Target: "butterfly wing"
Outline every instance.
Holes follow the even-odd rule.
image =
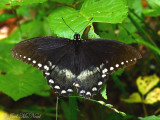
[[[62,59],[66,57],[71,50],[72,48],[70,44],[69,44],[71,40],[65,38],[47,37],[38,37],[40,38],[35,38],[23,41],[19,43],[12,49],[12,56],[19,60],[27,63],[43,71],[43,74],[47,80],[48,83],[55,91],[61,93],[59,94],[67,95],[71,93],[73,93],[74,88],[73,87],[73,81],[75,77],[71,72],[71,71],[65,69],[61,69],[61,66],[59,66],[59,62],[60,64],[62,60],[67,61],[67,59]],[[65,64],[66,62],[68,66],[68,64],[66,61]]]
[[[12,49],[12,53],[13,57],[19,60],[27,63],[43,71],[45,71],[49,68],[44,65],[51,64],[49,65],[53,64],[53,65],[57,63],[60,58],[66,53],[66,49],[68,49],[69,45],[68,46],[68,41],[69,39],[62,38],[50,37],[37,37],[39,38],[35,38],[23,41],[19,43]]]
[[[119,69],[129,66],[136,63],[137,59],[141,59],[141,55],[136,49],[129,45],[127,45],[117,41],[105,39],[90,39],[85,41],[84,41],[83,45],[81,48],[81,59],[82,59],[80,63],[81,71],[80,69],[81,73],[78,75],[77,79],[80,87],[78,89],[80,95],[87,96],[91,96],[97,92],[103,85],[105,81],[108,77],[108,75],[118,70]]]

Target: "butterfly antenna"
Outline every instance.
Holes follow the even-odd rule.
[[[70,27],[65,21],[63,18],[62,19],[67,26],[75,33],[76,32],[72,29]]]
[[[86,28],[93,18],[93,16],[88,23],[79,33]]]

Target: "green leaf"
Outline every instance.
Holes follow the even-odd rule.
[[[117,76],[121,76],[123,73],[125,69],[119,69],[119,70],[113,73],[113,75]]]
[[[142,19],[143,19],[141,13],[142,15],[142,5],[140,0],[127,0],[128,5],[129,9],[131,10],[138,16]],[[132,33],[136,32],[137,30],[137,29],[132,23],[128,17],[126,17],[128,18],[124,20],[122,24],[119,25],[122,25],[118,28],[120,28],[120,33],[121,31],[121,26],[122,26],[126,29]],[[128,13],[135,19],[137,23],[141,25],[141,21],[136,17],[134,17],[136,16],[132,14],[131,11]]]
[[[107,104],[103,101],[95,101],[98,102],[100,104],[105,106],[113,110],[117,113],[121,114],[122,116],[126,116],[126,113],[120,111],[113,107],[113,105],[109,104]]]
[[[49,20],[49,24],[52,31],[60,37],[63,37],[73,39],[73,36],[74,32],[70,30],[72,29],[76,32],[79,33],[84,27],[85,26],[86,26],[88,22],[85,17],[82,16],[79,12],[74,9],[69,7],[66,7],[62,6],[64,7],[59,7],[54,10],[49,16],[48,18]],[[65,19],[66,25],[62,19],[63,16],[64,21]]]
[[[13,44],[14,42],[14,44],[19,42],[23,39],[21,38],[26,39],[37,37],[42,36],[43,36],[44,32],[43,27],[43,23],[41,21],[37,20],[33,20],[33,21],[26,23],[22,24],[16,31],[7,38],[1,41],[0,42]]]
[[[48,18],[51,30],[56,34],[58,35],[56,36],[63,37],[73,39],[73,35],[75,32],[79,33],[88,23],[93,16],[93,20],[90,22],[89,26],[93,22],[97,22],[116,23],[120,23],[127,15],[128,10],[126,4],[127,3],[123,1],[125,0],[103,0],[99,1],[91,0],[87,0],[83,3],[82,7],[79,12],[76,10],[72,8],[68,7],[59,7],[54,10],[49,16]],[[66,23],[66,25],[62,19],[62,16]],[[82,34],[81,32],[80,34]]]
[[[115,40],[116,38],[115,33],[116,29],[116,25],[107,23],[97,23],[98,30],[98,34],[103,38]]]
[[[123,29],[121,29],[120,32],[119,31],[117,38],[118,36],[118,41],[128,44],[137,43],[137,40],[135,39],[138,35],[133,33],[131,35],[127,33],[127,31]],[[134,36],[135,38],[132,37]]]
[[[48,1],[46,0],[5,0],[5,2],[2,1],[2,3],[0,2],[1,7],[15,6],[20,5],[20,6],[25,5],[36,3],[42,3]]]
[[[125,0],[85,0],[85,2],[83,4],[81,10],[80,8],[80,13],[82,13],[85,17],[90,18],[94,17],[93,18],[93,21],[96,22],[114,23],[120,23],[122,22],[124,18],[126,18],[128,10],[128,8]]]
[[[8,19],[15,17],[14,15],[6,13],[2,14],[0,16],[0,22],[2,22]]]
[[[107,100],[107,96],[106,87],[108,85],[105,84],[104,86],[100,91],[101,94],[105,100]]]
[[[155,8],[155,9],[160,7],[160,1],[158,0],[147,0],[148,3],[150,7]]]
[[[121,99],[125,102],[130,103],[141,103],[142,101],[140,94],[137,92],[135,92],[131,94],[128,99]]]
[[[28,65],[17,60],[12,58],[11,54],[11,50],[13,46],[13,45],[4,44],[0,44],[0,51],[4,51],[0,53],[0,71],[2,71],[6,74],[0,74],[0,91],[1,91],[11,97],[15,100],[19,100],[19,99],[33,94],[37,92],[42,89],[44,85],[46,85],[47,82],[46,81],[42,75],[42,73],[38,70],[34,68],[33,68]]]
[[[140,117],[138,118],[141,120],[160,120],[160,115],[157,116],[153,115],[152,116],[148,116],[144,118]]]
[[[160,79],[159,78],[155,73],[154,75],[148,76],[141,76],[137,78],[136,82],[138,89],[142,95],[144,95],[150,91],[153,87],[157,85]]]
[[[94,30],[94,29],[92,25],[88,34],[88,38],[91,38],[89,39],[94,38],[100,38],[100,36],[95,33]]]
[[[160,11],[159,13],[160,9],[160,8],[156,8],[158,9],[147,9],[143,10],[143,14],[153,17],[155,17],[160,16]]]
[[[60,3],[69,5],[73,3],[75,1],[73,0],[52,0],[52,1]]]
[[[159,13],[160,9],[160,0],[147,0],[147,1],[149,5],[152,9],[145,9],[143,10],[143,14],[154,17],[160,16],[160,11]]]
[[[17,16],[18,15],[23,15],[21,16],[31,17],[31,15],[30,11],[29,6],[22,6],[16,9]]]

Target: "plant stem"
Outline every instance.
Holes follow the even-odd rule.
[[[57,96],[56,109],[56,120],[58,119],[58,96]]]
[[[142,95],[142,104],[145,117],[148,116],[147,110],[145,105],[143,101],[144,101],[144,95]]]

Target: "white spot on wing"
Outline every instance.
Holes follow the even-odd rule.
[[[85,93],[85,90],[81,90],[80,92],[81,94]]]
[[[119,67],[119,64],[114,65],[117,67]]]
[[[75,87],[79,87],[81,86],[77,83],[73,83],[73,84]]]
[[[59,89],[61,88],[57,85],[53,88],[58,89]]]
[[[38,67],[42,67],[42,64],[38,63]]]
[[[110,70],[114,70],[114,67],[110,67]]]
[[[51,73],[45,72],[45,75],[49,76],[50,74]]]
[[[52,67],[52,62],[50,61],[48,61],[50,67],[51,65]]]
[[[122,66],[124,63],[125,62],[121,62]]]
[[[109,70],[105,68],[102,72],[103,73],[105,73]]]
[[[35,65],[36,61],[35,60],[32,61]]]
[[[44,69],[48,71],[49,69],[50,68],[46,65],[45,64]]]
[[[98,83],[99,86],[103,84],[102,80],[101,82],[100,80]]]
[[[91,96],[91,94],[92,93],[88,92],[85,94]]]
[[[104,75],[103,73],[102,78],[106,77],[105,73]]]
[[[25,59],[26,57],[27,56],[22,57]]]
[[[66,90],[62,90],[61,93],[61,94],[65,94],[66,92]]]
[[[49,83],[53,83],[52,84],[55,82],[51,79],[50,78]]]
[[[93,86],[92,91],[97,91],[97,89],[98,88],[94,87]]]
[[[73,90],[71,89],[66,90],[69,92],[73,92]]]
[[[28,61],[32,60],[30,59],[32,58],[28,58]]]

